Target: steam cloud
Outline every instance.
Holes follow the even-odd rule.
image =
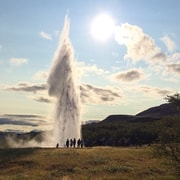
[[[75,84],[74,63],[74,54],[72,46],[69,37],[69,32],[70,22],[68,17],[66,17],[62,33],[60,39],[59,44],[54,57],[53,62],[48,79],[47,84],[48,82],[48,89],[49,95],[55,97],[57,101],[55,110],[54,137],[55,143],[59,143],[60,146],[63,146],[67,138],[80,138],[81,134],[80,125],[80,102],[79,87]]]

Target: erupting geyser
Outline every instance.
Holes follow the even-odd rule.
[[[64,25],[60,39],[59,44],[54,56],[53,62],[48,79],[48,87],[49,95],[56,97],[56,102],[54,122],[54,143],[59,143],[60,146],[64,146],[67,138],[71,139],[72,138],[76,138],[76,139],[80,138],[81,134],[80,115],[80,102],[79,87],[80,86],[76,85],[75,76],[74,55],[73,48],[70,41],[69,36],[69,30],[70,22],[68,17],[66,17]]]

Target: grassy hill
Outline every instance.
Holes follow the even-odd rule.
[[[35,148],[13,149],[0,149],[0,179],[29,179],[72,179],[94,179],[147,179],[176,179],[173,167],[166,159],[154,156],[151,147],[132,148],[97,147],[92,148],[72,149]]]

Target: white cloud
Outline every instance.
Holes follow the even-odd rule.
[[[51,34],[49,34],[45,32],[41,31],[40,34],[41,37],[47,40],[52,40],[52,38]]]
[[[19,92],[23,91],[21,92],[31,92],[35,93],[39,91],[43,91],[47,89],[46,84],[32,84],[28,82],[21,82],[15,85],[8,85],[4,86],[4,87],[3,89],[7,91],[12,91]]]
[[[151,63],[152,63],[155,64],[153,63],[165,62],[167,58],[165,54],[161,52],[156,54],[152,57],[151,61],[152,59]]]
[[[48,72],[46,71],[40,70],[42,71],[39,71],[33,75],[33,80],[46,80],[48,76]]]
[[[9,61],[12,66],[20,66],[24,64],[27,64],[28,62],[28,60],[24,58],[11,58],[10,61]]]
[[[173,51],[175,49],[176,45],[175,42],[168,36],[166,35],[161,38],[161,39],[164,43],[166,46],[169,52],[170,50],[170,52]]]
[[[54,101],[50,98],[45,96],[41,97],[43,96],[36,96],[38,97],[33,97],[33,101],[34,100],[38,102],[45,103],[51,103]]]
[[[121,45],[125,45],[127,49],[127,53],[124,58],[127,59],[132,59],[133,62],[138,62],[136,61],[144,60],[148,61],[151,60],[152,57],[159,53],[160,53],[160,49],[155,43],[155,42],[152,37],[151,37],[143,32],[143,31],[140,27],[133,25],[127,24],[129,23],[125,23],[120,26],[117,26],[115,32],[115,40]]]
[[[122,101],[123,97],[122,93],[119,88],[113,87],[100,87],[94,86],[90,84],[83,84],[80,86],[81,94],[81,101],[86,104],[116,104]]]
[[[180,53],[175,53],[173,54],[169,56],[168,55],[168,60],[171,62],[179,62],[180,60]]]
[[[180,75],[180,62],[176,62],[178,63],[173,63],[167,64],[167,70],[166,68],[167,73],[172,73],[178,75]]]
[[[169,77],[167,77],[168,79],[166,80],[173,80],[173,82],[178,82],[177,76],[180,75],[180,53],[175,53],[173,54],[168,56],[167,59],[168,60],[167,63],[162,66],[162,75],[167,76]]]
[[[93,75],[91,74],[100,75],[104,75],[109,73],[109,71],[105,71],[104,69],[98,68],[96,64],[91,65],[87,65],[83,62],[78,62],[78,72],[80,76],[86,75],[85,76],[90,74]]]
[[[115,81],[122,82],[127,82],[138,81],[145,77],[143,70],[142,72],[142,69],[137,69],[133,68],[135,69],[130,69],[126,71],[122,71],[111,75],[110,78],[111,79]]]
[[[162,98],[163,97],[167,97],[165,96],[173,93],[173,90],[169,88],[164,88],[156,87],[145,85],[142,86],[136,87],[135,86],[133,92],[137,92],[139,91],[142,95],[142,93],[146,96],[153,98],[157,98],[158,97]]]

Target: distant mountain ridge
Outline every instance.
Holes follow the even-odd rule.
[[[164,103],[166,104],[162,104],[158,106],[152,107],[148,109],[137,114],[135,115],[141,117],[143,116],[146,117],[157,117],[161,118],[165,116],[180,115],[180,111],[178,111],[174,105],[170,103]]]
[[[166,116],[180,115],[180,111],[177,110],[173,105],[169,103],[165,103],[158,106],[152,107],[139,113],[135,115],[121,115],[123,114],[117,115],[111,115],[104,119],[103,122],[108,122],[125,121],[142,121],[144,120],[149,121],[153,120],[160,119]]]

